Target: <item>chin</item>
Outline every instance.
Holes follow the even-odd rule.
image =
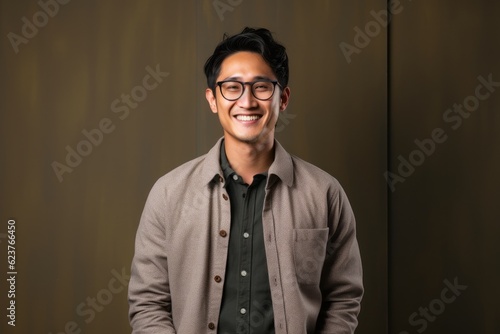
[[[245,134],[231,133],[227,133],[226,131],[225,136],[229,136],[228,135],[237,141],[251,144],[252,143],[258,142],[261,137],[262,137],[261,134]]]
[[[258,142],[260,137],[258,136],[239,136],[235,138],[241,142],[249,144],[253,144]]]
[[[233,136],[235,139],[241,142],[248,144],[254,144],[266,141],[270,134],[268,131],[264,131],[266,132],[262,132],[255,134],[237,135]]]

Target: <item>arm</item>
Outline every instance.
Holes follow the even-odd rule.
[[[329,222],[330,232],[327,246],[327,250],[321,280],[321,289],[323,298],[322,305],[317,324],[317,333],[354,333],[358,323],[357,319],[360,309],[360,304],[363,294],[362,273],[361,260],[356,235],[355,218],[346,195],[341,188],[331,197],[329,205]]]
[[[135,248],[135,254],[132,262],[131,275],[129,286],[129,317],[133,332],[138,334],[153,333],[171,334],[176,332],[173,325],[170,289],[169,284],[166,247],[164,196],[162,196],[160,187],[155,184],[148,198],[141,218],[136,237]]]

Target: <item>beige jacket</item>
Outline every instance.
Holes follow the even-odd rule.
[[[230,205],[219,161],[221,139],[208,153],[182,165],[159,179],[150,192],[138,228],[129,286],[130,320],[134,333],[178,333],[183,334],[216,333],[223,288],[230,230]],[[279,143],[275,140],[275,159],[269,170],[263,212],[263,226],[276,333],[353,333],[357,325],[357,318],[363,293],[361,260],[355,233],[355,220],[348,199],[336,179],[318,168],[287,153]],[[259,320],[259,306],[252,309],[250,319]]]

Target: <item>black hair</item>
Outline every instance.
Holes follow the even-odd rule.
[[[224,34],[223,41],[218,44],[213,53],[207,60],[204,66],[204,70],[207,80],[207,85],[215,92],[216,79],[220,73],[221,65],[225,58],[237,52],[244,51],[254,52],[260,54],[270,67],[276,76],[279,83],[283,88],[287,87],[289,76],[288,57],[284,46],[275,41],[270,31],[264,28],[257,28],[257,29],[246,27],[241,33],[231,36]]]

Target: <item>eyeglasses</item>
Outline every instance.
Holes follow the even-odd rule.
[[[245,90],[245,85],[250,85],[252,94],[256,99],[264,101],[270,99],[273,95],[277,84],[281,88],[282,88],[280,84],[276,81],[270,80],[260,80],[249,82],[243,82],[231,80],[226,80],[224,81],[220,81],[216,83],[219,87],[222,95],[226,100],[233,101],[237,100],[244,94]]]

